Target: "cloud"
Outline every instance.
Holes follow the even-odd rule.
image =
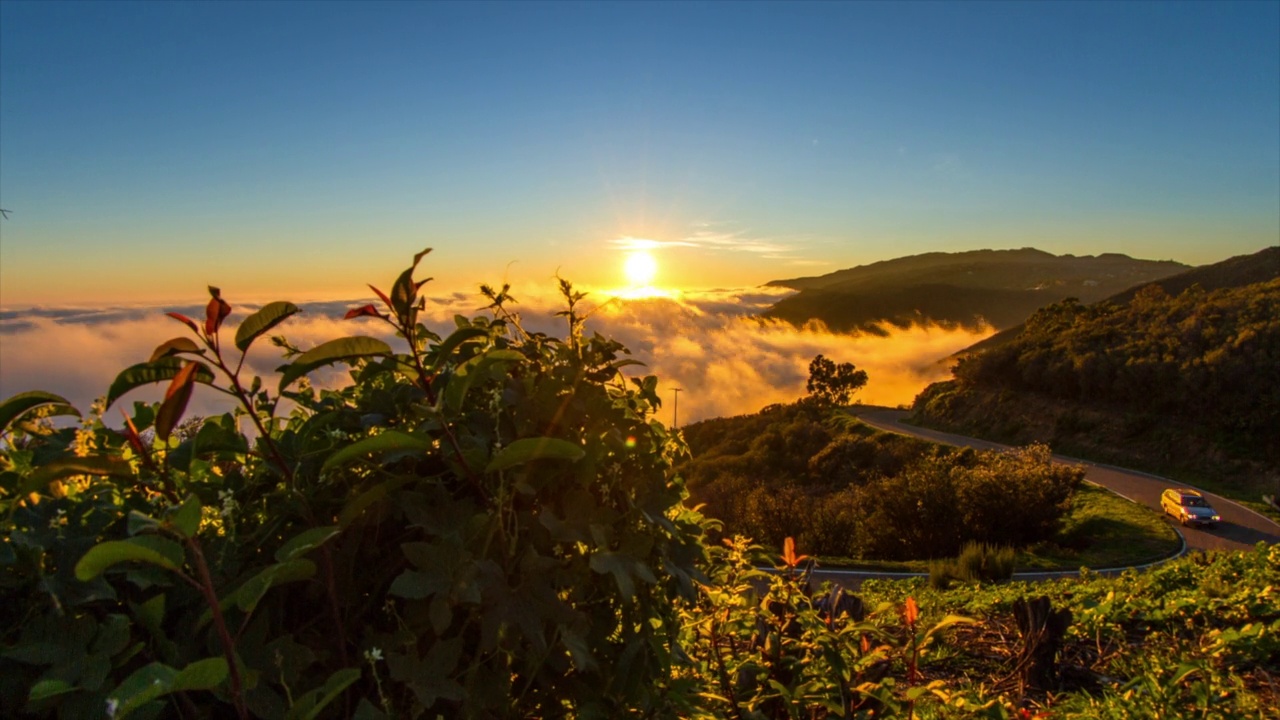
[[[777,241],[750,237],[741,232],[714,231],[704,229],[699,230],[679,240],[658,240],[626,236],[609,241],[614,248],[621,251],[643,251],[667,248],[693,248],[716,252],[732,252],[754,254],[769,259],[792,260],[796,247]],[[697,227],[711,227],[704,223]]]
[[[836,334],[816,325],[799,330],[788,324],[755,317],[787,291],[770,287],[689,292],[674,298],[624,300],[591,293],[586,304],[599,301],[588,321],[588,330],[622,341],[646,367],[627,370],[660,377],[660,392],[667,404],[658,417],[670,423],[670,388],[681,387],[680,424],[705,418],[754,412],[771,403],[792,401],[804,395],[809,361],[819,353],[840,362],[852,362],[869,373],[869,383],[856,398],[866,403],[892,405],[907,403],[928,383],[948,377],[950,371],[937,361],[992,333],[922,326],[890,330],[888,336]],[[102,396],[120,369],[147,359],[156,345],[187,330],[162,314],[167,308],[117,308],[104,311],[67,313],[47,309],[7,312],[0,319],[0,397],[39,388],[63,395],[84,411],[95,397]],[[400,342],[373,320],[342,321],[341,316],[349,308],[371,300],[359,299],[348,302],[312,303],[273,331],[304,349],[343,335],[374,335],[395,346]],[[512,289],[520,303],[513,306],[527,330],[563,335],[565,320],[554,315],[562,306],[554,293],[533,287],[525,293]],[[472,316],[482,313],[487,301],[477,294],[453,294],[429,298],[424,322],[444,335],[453,325],[454,314]],[[264,338],[251,350],[246,367],[272,387],[275,368],[284,362],[278,349]],[[223,396],[206,390],[195,395],[189,413],[210,415],[231,409]],[[119,405],[127,408],[133,400],[157,401],[164,390],[159,386],[132,392]],[[346,381],[344,371],[334,370],[317,378],[317,385],[333,386]],[[228,324],[239,322],[252,307],[237,307]],[[202,318],[199,307],[183,309]]]
[[[670,241],[663,241],[645,238],[638,238],[626,236],[611,240],[610,243],[617,249],[623,251],[644,251],[672,247],[699,247],[696,243],[682,240]]]

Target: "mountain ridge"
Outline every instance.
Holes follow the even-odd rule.
[[[1092,302],[1129,288],[1188,270],[1191,266],[1168,260],[1142,260],[1114,252],[1093,256],[1056,255],[1030,247],[1013,250],[982,249],[955,253],[936,252],[903,257],[849,268],[820,276],[771,281],[767,286],[793,288],[800,292],[779,301],[762,314],[766,317],[781,319],[799,326],[818,319],[833,330],[883,333],[885,324],[902,327],[923,322],[980,329],[991,325],[999,330],[1021,323],[1037,309],[1072,296]]]

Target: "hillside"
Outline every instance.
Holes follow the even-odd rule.
[[[1249,498],[1269,489],[1280,454],[1280,375],[1280,277],[1264,282],[1207,291],[1193,283],[1175,297],[1156,284],[1139,290],[1126,304],[1063,302],[1037,312],[1018,335],[1002,345],[961,358],[952,381],[931,385],[917,398],[914,409],[918,423],[1011,442],[1049,441],[1057,450],[1149,470],[1193,477],[1208,483],[1222,482]],[[1227,277],[1220,267],[1199,277]],[[1250,264],[1236,260],[1225,270]]]
[[[980,250],[957,253],[930,253],[874,263],[819,276],[773,281],[768,285],[801,291],[778,302],[763,314],[799,325],[817,319],[836,330],[882,331],[885,324],[904,327],[920,321],[969,327],[991,325],[1001,330],[1025,320],[1036,309],[1072,296],[1091,303],[1137,285],[1167,277],[1188,269],[1186,265],[1170,261],[1141,260],[1118,254],[1091,256],[1056,255],[1030,248],[1015,250]]]
[[[1254,254],[1233,257],[1218,263],[1195,268],[1148,283],[1134,286],[1100,301],[1117,304],[1127,304],[1146,284],[1155,284],[1171,295],[1176,295],[1196,285],[1205,290],[1215,290],[1233,287],[1239,287],[1280,277],[1280,246],[1267,248]],[[1021,322],[958,352],[956,357],[1006,344],[1024,329]]]

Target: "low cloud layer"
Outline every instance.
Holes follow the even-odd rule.
[[[799,330],[782,322],[762,320],[753,316],[777,300],[782,291],[756,288],[686,293],[679,297],[606,301],[594,308],[587,329],[619,340],[647,367],[628,369],[659,376],[665,403],[660,419],[672,422],[672,388],[683,388],[679,401],[680,425],[706,418],[755,412],[767,404],[792,401],[804,395],[809,363],[817,353],[867,370],[870,380],[855,399],[870,404],[893,405],[909,403],[926,384],[949,376],[949,369],[938,360],[989,335],[991,331],[975,332],[924,326],[892,331],[888,337],[831,333],[817,326]],[[0,398],[35,388],[62,394],[84,411],[95,397],[103,396],[117,372],[131,364],[146,360],[156,344],[186,333],[186,328],[162,314],[170,309],[202,317],[202,308],[127,308],[93,310],[41,310],[0,312]],[[340,318],[348,308],[369,300],[304,305],[304,312],[275,329],[303,349],[342,335],[367,334],[395,343],[380,323],[368,320],[345,321]],[[524,296],[518,292],[520,318],[527,329],[562,335],[565,320],[553,316],[563,306],[553,294]],[[443,334],[453,327],[454,314],[479,315],[486,301],[478,296],[458,293],[430,299],[428,324]],[[254,372],[268,377],[282,361],[278,349],[264,339],[252,351],[247,365]],[[221,396],[207,391],[196,394],[189,412],[207,414],[230,409]],[[159,399],[160,387],[132,392],[124,401]],[[229,325],[244,317],[253,308],[237,307]],[[341,381],[336,373],[325,379],[326,383]]]

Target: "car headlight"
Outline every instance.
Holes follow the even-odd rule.
[[[1214,521],[1220,521],[1220,516],[1216,514],[1210,518]]]

